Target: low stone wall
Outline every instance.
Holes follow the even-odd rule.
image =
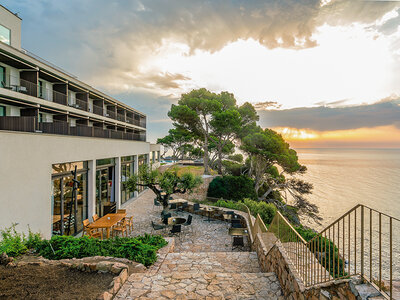
[[[330,299],[334,300],[345,299],[356,300],[362,300],[350,279],[339,280],[322,284],[307,288],[303,285],[302,281],[298,276],[294,267],[286,255],[285,250],[278,240],[271,248],[271,245],[265,245],[262,239],[261,234],[257,234],[252,248],[257,252],[260,267],[263,272],[274,272],[277,276],[286,300],[303,300],[307,299],[318,300]]]

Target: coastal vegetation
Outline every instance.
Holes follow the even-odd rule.
[[[164,238],[160,236],[147,234],[130,238],[126,237],[101,240],[87,237],[89,236],[78,237],[68,236],[53,236],[50,240],[42,239],[39,233],[34,233],[29,230],[29,235],[17,232],[15,224],[10,227],[0,231],[1,238],[0,243],[0,254],[4,253],[10,257],[17,257],[29,252],[37,254],[49,259],[57,260],[62,259],[79,258],[95,256],[109,256],[129,259],[141,263],[146,266],[152,265],[157,259],[156,251],[168,244]]]
[[[306,196],[312,192],[313,185],[299,178],[308,169],[299,163],[296,151],[292,149],[279,133],[267,128],[264,129],[257,125],[259,117],[253,105],[247,102],[239,106],[233,94],[227,92],[213,93],[203,88],[183,94],[176,105],[172,105],[168,115],[171,119],[175,128],[170,130],[168,135],[156,141],[172,151],[173,159],[198,159],[201,155],[204,170],[204,174],[210,174],[211,169],[216,170],[221,177],[216,177],[210,184],[208,190],[208,197],[222,198],[238,201],[248,198],[258,201],[272,204],[295,225],[300,225],[300,216],[311,218],[317,222],[321,221],[317,206],[307,200]]]

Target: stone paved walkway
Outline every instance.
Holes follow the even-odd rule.
[[[240,251],[232,252],[231,245],[231,239],[228,234],[228,227],[223,221],[205,222],[203,217],[193,215],[193,233],[186,229],[181,239],[175,238],[174,252],[159,255],[159,261],[145,273],[135,273],[130,276],[118,293],[115,299],[211,299],[283,299],[279,283],[274,273],[262,273],[259,267],[256,253]],[[160,210],[154,211],[153,206],[154,193],[147,191],[126,207],[128,215],[133,215],[135,229],[132,235],[140,234],[151,231],[150,220],[155,220],[159,218]],[[180,215],[186,218],[188,214],[184,213]]]

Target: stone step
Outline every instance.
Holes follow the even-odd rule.
[[[208,273],[172,272],[170,273],[159,273],[155,275],[151,275],[144,273],[137,273],[130,276],[114,299],[207,299],[238,299],[277,299],[282,300],[283,298],[278,279],[274,273]]]
[[[260,271],[256,252],[199,252],[195,253],[191,252],[183,252],[179,253],[169,253],[166,257],[157,273],[184,272],[195,273],[200,272],[207,273],[211,272],[232,273],[256,273]]]

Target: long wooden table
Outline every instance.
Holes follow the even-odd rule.
[[[91,228],[106,229],[106,234],[107,238],[110,238],[110,232],[111,228],[124,218],[126,217],[126,213],[110,213],[106,215],[105,215],[89,225],[88,227]]]
[[[189,202],[188,201],[184,199],[175,199],[167,201],[170,203],[168,204],[173,204],[173,203],[177,204],[181,204]]]

